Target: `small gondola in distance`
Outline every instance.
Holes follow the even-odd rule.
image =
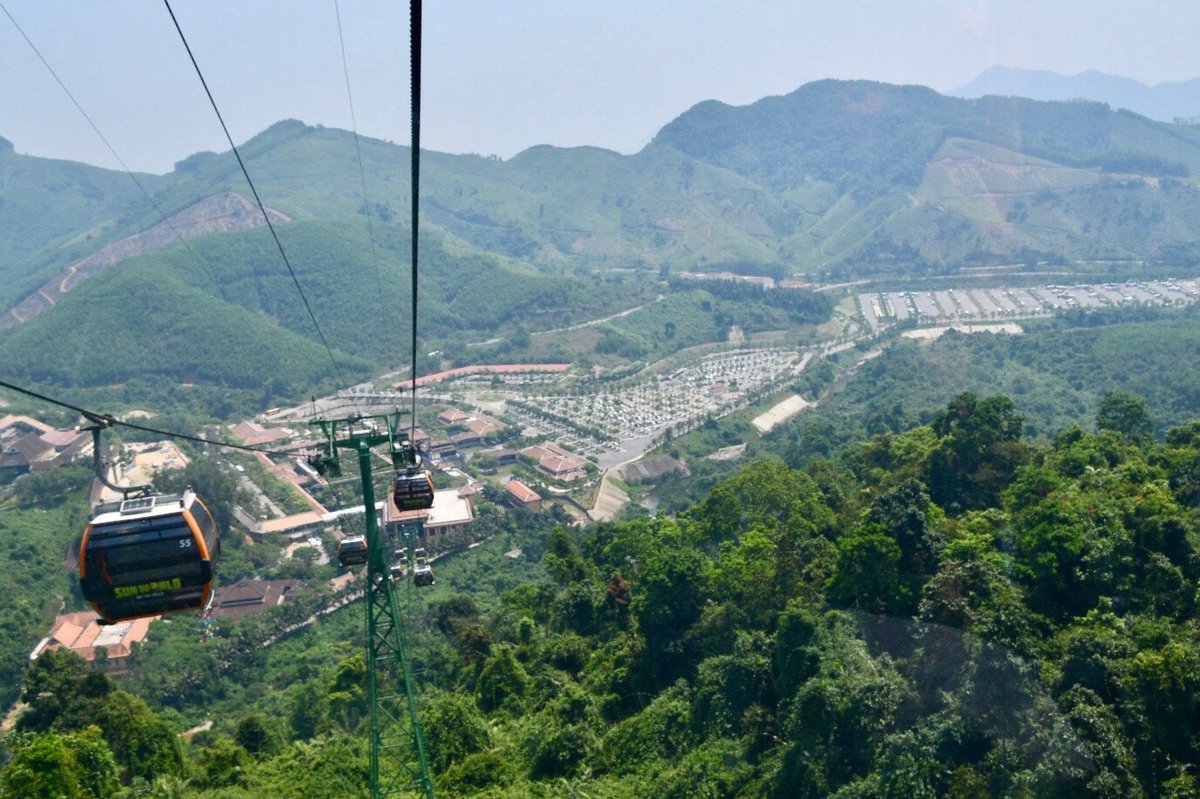
[[[396,472],[393,490],[393,500],[398,510],[403,511],[422,510],[431,508],[434,502],[434,485],[429,471],[418,466],[400,470]]]
[[[358,566],[366,563],[368,559],[368,546],[366,538],[362,536],[349,536],[339,541],[337,554],[340,565],[344,567]]]
[[[435,576],[432,567],[429,563],[424,548],[418,548],[414,550],[414,556],[413,581],[416,586],[425,587],[435,585]]]
[[[202,609],[211,600],[213,579],[221,548],[218,528],[209,510],[191,490],[176,495],[160,494],[97,504],[81,539],[79,555],[79,580],[84,597],[106,623]]]

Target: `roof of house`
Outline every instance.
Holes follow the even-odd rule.
[[[401,511],[397,508],[390,494],[384,510],[384,522],[401,524],[413,522],[423,522],[426,529],[430,529],[468,523],[474,520],[473,507],[469,498],[476,492],[453,489],[434,490],[434,503],[429,509]]]
[[[159,617],[141,618],[115,624],[100,625],[98,615],[90,610],[57,616],[49,635],[38,644],[30,657],[34,659],[44,651],[51,649],[67,648],[88,661],[96,660],[98,648],[103,648],[108,659],[126,658],[131,654],[133,645],[145,640],[150,624]]]
[[[552,442],[545,442],[528,447],[521,451],[523,455],[537,460],[539,468],[548,473],[557,476],[563,474],[585,470],[587,465],[586,459],[568,451]]]
[[[41,440],[59,450],[66,448],[86,434],[73,430],[52,430],[41,434]]]
[[[505,487],[510,494],[519,501],[526,504],[538,501],[542,498],[539,494],[519,480],[514,479],[509,481]]]
[[[261,534],[278,533],[304,527],[308,527],[321,524],[324,520],[322,515],[312,511],[306,511],[301,513],[274,519],[265,520],[258,523],[253,532]]]
[[[344,589],[359,576],[354,571],[347,571],[346,573],[330,579],[330,585],[333,591],[338,592]]]
[[[255,446],[280,440],[294,435],[294,431],[287,428],[266,428],[253,421],[243,421],[232,429],[233,434],[241,440],[246,446]]]
[[[236,617],[263,611],[271,607],[284,603],[290,595],[302,585],[297,580],[286,580],[266,581],[250,578],[244,578],[232,584],[219,588],[213,601],[212,616]]]
[[[0,466],[16,464],[29,464],[48,455],[53,457],[54,451],[53,446],[42,440],[39,433],[31,433],[20,438],[6,446],[0,453]]]
[[[53,427],[29,416],[9,414],[0,419],[0,430],[4,430],[11,426],[17,425],[21,425],[38,432],[44,433],[52,431]]]

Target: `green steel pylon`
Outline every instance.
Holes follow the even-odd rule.
[[[326,440],[324,456],[313,461],[319,472],[338,476],[337,449],[356,451],[362,481],[368,551],[366,587],[368,688],[370,733],[371,799],[395,795],[418,796],[435,799],[424,739],[417,711],[415,684],[406,651],[397,598],[389,574],[387,552],[379,529],[372,476],[371,448],[388,443],[393,460],[404,449],[397,416],[358,416],[336,421],[317,420],[311,423],[321,428]],[[339,427],[345,432],[339,438]]]

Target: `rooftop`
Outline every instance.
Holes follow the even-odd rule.
[[[211,614],[217,617],[238,617],[267,610],[271,607],[284,604],[301,583],[295,580],[262,581],[258,579],[244,578],[232,584],[219,588],[214,599]]]
[[[385,507],[384,523],[423,522],[425,527],[429,529],[468,523],[474,520],[474,510],[470,498],[475,492],[460,493],[459,489],[435,490],[433,506],[427,510],[399,511],[390,495]]]
[[[525,504],[540,501],[541,496],[532,489],[519,480],[514,479],[508,482],[505,487],[508,492],[516,499]]]
[[[91,610],[57,616],[49,635],[40,642],[30,655],[31,660],[36,659],[43,651],[66,648],[90,662],[95,660],[99,649],[103,649],[109,661],[131,656],[133,645],[145,640],[150,624],[159,617],[141,618],[116,624],[100,625],[98,616]]]

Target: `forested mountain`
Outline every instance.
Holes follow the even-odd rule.
[[[494,560],[438,570],[456,589],[413,616],[415,664],[422,679],[422,717],[439,795],[494,797],[842,797],[1181,797],[1195,795],[1200,667],[1197,618],[1200,422],[1176,426],[1157,444],[1139,398],[1110,392],[1101,402],[1095,433],[1074,427],[1032,444],[1011,399],[962,393],[926,424],[846,449],[798,470],[772,460],[750,465],[680,515],[612,524],[580,532],[494,517]],[[4,740],[12,760],[0,772],[0,797],[317,797],[366,795],[364,662],[351,640],[362,632],[347,610],[274,647],[258,645],[280,622],[310,612],[301,605],[217,630],[216,639],[200,642],[188,624],[168,624],[140,654],[136,677],[116,684],[65,654],[44,655],[26,672],[18,734]],[[518,574],[501,553],[517,539],[540,567]],[[180,741],[174,734],[206,717],[214,726]]]
[[[1081,259],[1151,260],[1169,267],[1193,263],[1200,224],[1200,132],[1192,126],[1165,124],[1089,102],[1038,102],[1016,98],[955,99],[920,87],[825,80],[742,107],[703,102],[667,124],[643,151],[629,157],[593,148],[532,148],[507,161],[427,152],[422,160],[422,352],[455,351],[492,338],[521,340],[524,333],[570,324],[642,303],[659,291],[653,280],[678,270],[852,277],[950,273],[967,266],[1050,260],[1062,267]],[[0,221],[7,232],[0,257],[0,303],[6,310],[33,299],[40,316],[10,315],[11,330],[0,332],[0,358],[20,380],[68,378],[79,387],[142,381],[198,381],[201,393],[220,380],[237,387],[242,369],[216,354],[202,367],[185,354],[239,330],[240,350],[296,350],[266,378],[282,394],[334,374],[293,337],[321,341],[280,258],[264,230],[220,217],[231,202],[244,208],[248,192],[232,154],[199,153],[178,163],[172,174],[137,178],[154,197],[152,204],[125,174],[20,155],[5,145],[0,148]],[[278,232],[330,345],[353,378],[365,376],[358,364],[403,367],[401,320],[407,316],[409,161],[407,148],[372,139],[360,142],[368,195],[363,197],[353,134],[289,121],[275,125],[240,148],[264,201],[277,216]],[[99,296],[124,298],[123,314],[104,313],[104,335],[91,321]],[[62,279],[101,250],[129,255],[87,262],[86,279]],[[221,333],[182,326],[185,320],[219,320]],[[131,357],[127,344],[151,340],[144,357]],[[38,300],[39,286],[70,288]],[[475,357],[521,357],[508,349]],[[182,302],[194,309],[167,323]]]

